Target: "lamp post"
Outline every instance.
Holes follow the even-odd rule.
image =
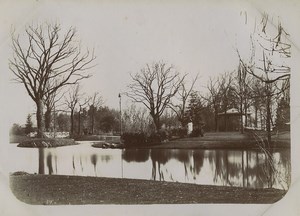
[[[122,107],[121,98],[121,94],[120,92],[118,96],[119,98],[120,114],[120,138],[122,135]],[[121,152],[121,175],[123,179],[123,155],[122,157],[123,153],[123,149]]]
[[[122,108],[121,104],[122,106],[121,101],[121,93],[119,93],[118,98],[119,96],[119,100],[120,112],[120,137],[122,134]]]

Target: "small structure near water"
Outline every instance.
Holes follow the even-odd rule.
[[[227,112],[218,113],[218,123],[217,127],[218,131],[239,131],[241,128],[241,124],[240,119],[242,115],[242,122],[243,126],[246,126],[246,118],[250,120],[250,117],[251,113],[249,112],[245,115],[246,114],[241,114],[236,108],[232,108],[226,111]]]

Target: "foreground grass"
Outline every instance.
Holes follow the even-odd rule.
[[[181,204],[204,203],[273,203],[279,200],[285,195],[286,191],[274,189],[250,189],[238,187],[213,186],[166,182],[162,182],[146,180],[124,179],[108,178],[69,176],[51,175],[37,175],[27,174],[17,175],[15,174],[10,176],[10,186],[13,193],[18,199],[28,204],[45,205],[61,205],[70,204],[74,205],[89,204]]]

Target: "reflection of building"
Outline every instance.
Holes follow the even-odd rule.
[[[239,131],[240,129],[240,120],[241,114],[237,109],[233,108],[226,111],[227,112],[218,113],[218,127],[217,125],[218,131]],[[242,114],[242,118],[243,124],[244,126],[249,125],[251,112],[249,112],[245,115],[246,114]],[[247,125],[246,125],[246,121],[247,123]],[[245,120],[247,119],[247,121]]]

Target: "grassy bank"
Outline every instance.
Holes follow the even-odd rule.
[[[62,146],[73,145],[77,144],[73,139],[57,138],[31,138],[31,139],[23,141],[18,144],[18,147],[27,147],[32,148],[49,147],[58,147]]]
[[[183,138],[171,140],[167,142],[152,146],[139,146],[136,148],[148,148],[169,149],[255,149],[259,148],[257,140],[253,138],[253,137],[250,133],[246,133],[242,134],[238,132],[209,132],[204,135],[204,137],[193,137]],[[276,148],[290,148],[290,134],[288,131],[287,133],[283,133],[272,136],[273,141],[272,142],[271,147]]]
[[[59,205],[70,204],[74,205],[89,204],[182,204],[205,203],[273,203],[279,200],[285,195],[286,191],[274,189],[250,189],[238,187],[213,186],[166,182],[162,182],[146,180],[106,178],[92,177],[67,176],[51,175],[35,175],[22,173],[22,175],[10,175],[10,186],[13,193],[18,199],[28,204],[45,205]]]
[[[259,148],[257,140],[252,137],[249,133],[240,134],[239,132],[208,132],[210,133],[205,133],[204,137],[192,137],[186,138],[176,139],[161,143],[142,145],[131,146],[125,148],[149,148],[172,149],[255,149]],[[15,141],[19,141],[20,144],[17,146],[24,147],[55,147],[68,145],[72,145],[77,144],[71,139],[40,139],[24,137],[15,138]],[[91,141],[95,141],[100,142],[92,147],[103,148],[103,143],[111,144],[112,143],[116,144],[120,144],[120,140],[118,136],[108,136],[108,137],[97,135],[92,135],[88,136],[85,136],[80,139],[75,139],[79,141],[86,140]],[[276,148],[290,148],[290,132],[285,132],[283,133],[275,134],[271,137],[273,141],[271,147]],[[118,146],[118,148],[122,148],[122,146]],[[110,145],[107,146],[110,148]]]

